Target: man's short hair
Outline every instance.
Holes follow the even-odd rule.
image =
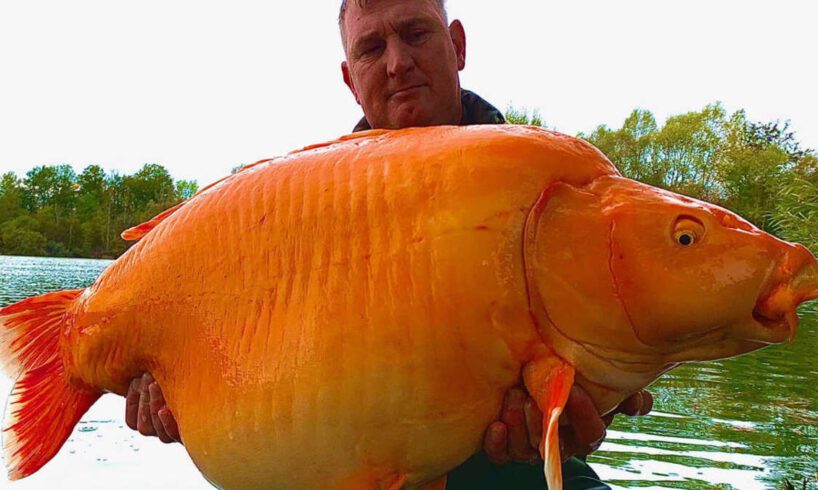
[[[344,48],[346,49],[345,27],[344,22],[347,4],[347,0],[342,0],[338,19],[339,27]],[[445,23],[448,23],[445,2],[447,0],[435,0],[436,5],[438,6],[442,14],[443,19]],[[352,0],[361,8],[365,7],[369,0]]]

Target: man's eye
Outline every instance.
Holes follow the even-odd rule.
[[[373,44],[362,47],[359,51],[359,56],[372,56],[376,54],[380,51],[381,47],[379,44]]]
[[[410,41],[415,42],[421,41],[427,37],[428,31],[424,29],[414,29],[408,32],[408,37]]]

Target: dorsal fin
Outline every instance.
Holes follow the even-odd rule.
[[[395,130],[377,129],[369,130],[348,134],[340,137],[335,140],[328,141],[307,146],[289,153],[289,155],[305,152],[311,150],[327,147],[340,143],[350,141],[369,138],[374,138],[393,131]]]
[[[150,220],[138,225],[125,230],[121,235],[122,239],[129,241],[136,241],[141,239],[167,218],[191,200],[209,189],[234,176],[239,173],[263,163],[271,161],[273,159],[264,159],[251,164],[245,165],[232,174],[215,181],[199,190],[190,198],[162,212]]]
[[[150,220],[141,224],[130,228],[122,232],[121,237],[127,241],[135,241],[142,238],[160,223],[186,203],[188,201],[184,201],[164,211]]]

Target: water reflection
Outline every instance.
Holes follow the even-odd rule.
[[[592,459],[602,476],[622,487],[644,486],[648,482],[661,482],[661,486],[685,488],[729,488],[742,489],[780,487],[785,478],[794,481],[814,474],[818,468],[818,393],[816,389],[818,362],[814,354],[818,345],[818,317],[810,312],[804,319],[796,341],[792,344],[771,347],[753,354],[733,359],[685,366],[670,372],[650,388],[656,396],[657,413],[638,419],[619,418],[612,428],[608,441]]]
[[[610,430],[608,440],[590,460],[601,476],[618,488],[728,488],[744,490],[779,487],[785,478],[794,481],[818,471],[818,357],[818,314],[807,314],[794,344],[772,347],[751,355],[729,360],[687,366],[671,371],[651,388],[656,397],[656,409],[651,415],[635,419],[620,417]],[[82,486],[86,488],[209,488],[179,445],[161,445],[158,441],[138,436],[123,426],[123,400],[112,396],[103,398],[80,423],[59,456],[34,477],[15,484],[16,489]],[[111,261],[7,257],[0,256],[0,307],[42,292],[86,287]],[[0,377],[1,400],[10,389],[10,380]],[[8,483],[0,476],[0,487]]]
[[[112,261],[105,260],[28,257],[16,257],[0,256],[0,306],[4,306],[33,295],[57,290],[83,288],[90,284]]]
[[[204,490],[212,488],[200,475],[181,445],[164,445],[154,438],[145,438],[124,427],[124,401],[120,396],[106,395],[97,402],[80,422],[58,455],[35,475],[12,484],[7,480],[5,471],[0,471],[0,487],[15,490],[38,490],[56,488],[81,488],[85,490],[157,488]],[[0,256],[0,307],[34,295],[52,291],[87,287],[112,261],[72,259],[13,257]],[[0,374],[0,400],[4,406],[13,381]]]

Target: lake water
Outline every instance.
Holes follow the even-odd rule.
[[[818,472],[818,315],[806,314],[794,345],[775,346],[737,359],[687,366],[671,371],[650,388],[657,399],[652,414],[632,420],[621,416],[609,430],[608,439],[589,461],[599,474],[616,488],[756,489],[780,487],[785,478],[795,481]],[[141,437],[124,426],[124,398],[106,394],[85,416],[59,454],[36,475],[12,484],[1,474],[0,487],[15,490],[63,488],[103,489],[139,489],[149,488],[210,489],[179,444],[164,445],[154,438]],[[43,292],[84,287],[91,283],[111,261],[0,256],[0,307]],[[13,382],[0,375],[0,399],[4,404]]]

